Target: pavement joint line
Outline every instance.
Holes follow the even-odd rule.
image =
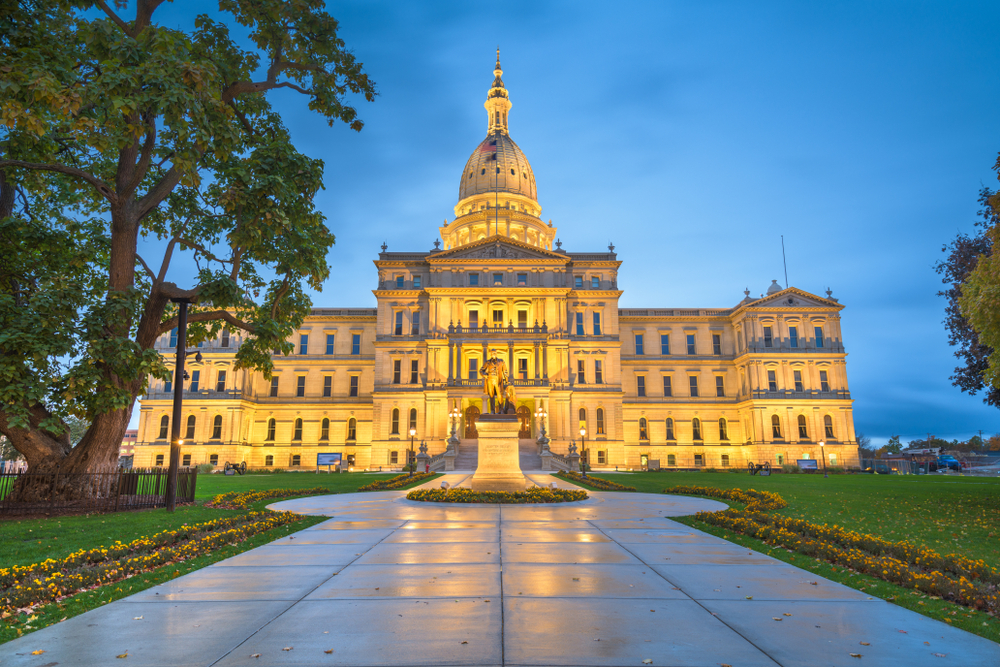
[[[504,612],[503,565],[503,517],[502,512],[503,506],[499,503],[498,510],[498,520],[497,524],[498,538],[499,566],[500,574],[499,578],[500,588],[500,614],[501,618],[500,635],[501,666],[506,665],[505,656],[505,621]]]
[[[695,598],[684,590],[681,586],[654,568],[642,558],[635,553],[624,544],[619,542],[605,532],[601,527],[594,524],[592,519],[587,519],[585,523],[588,523],[645,565],[650,568],[651,572],[660,577],[669,583],[689,599],[740,637],[777,665],[784,667],[779,661],[734,627],[720,616],[713,613],[699,600]]]
[[[320,587],[328,582],[341,573],[370,551],[396,532],[401,527],[396,527],[390,532],[377,542],[371,545],[348,563],[338,569],[327,578],[303,594],[298,600],[294,600],[289,606],[259,627],[231,649],[212,662],[208,664],[208,667],[213,667],[244,645],[264,629],[280,618],[293,608],[303,601]],[[336,518],[332,516],[328,520],[333,520]]]

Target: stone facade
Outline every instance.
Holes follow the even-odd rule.
[[[355,469],[394,469],[405,465],[414,429],[414,450],[424,441],[432,455],[445,451],[452,411],[457,409],[462,447],[474,446],[483,397],[478,369],[492,348],[506,361],[517,392],[522,438],[538,438],[538,409],[545,411],[552,452],[565,454],[584,428],[587,455],[593,467],[637,468],[654,459],[664,468],[741,467],[750,462],[778,464],[826,455],[828,465],[857,466],[858,461],[838,300],[773,283],[764,296],[744,299],[731,308],[619,309],[618,273],[622,264],[614,250],[583,253],[563,251],[551,221],[543,222],[532,167],[508,134],[509,99],[498,61],[487,101],[488,132],[463,169],[454,221],[444,223],[433,251],[381,252],[377,257],[376,309],[314,309],[293,341],[296,353],[276,359],[274,379],[233,368],[241,337],[237,331],[202,346],[200,363],[188,357],[189,382],[185,388],[182,463],[246,461],[250,467],[312,468],[318,452],[340,452]],[[135,466],[155,466],[167,462],[172,393],[155,379],[142,401]],[[157,348],[171,361],[171,335],[164,335]]]

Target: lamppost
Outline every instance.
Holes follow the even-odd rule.
[[[580,429],[581,443],[581,451],[580,464],[582,476],[585,478],[587,477],[586,464],[586,450],[585,441],[586,431],[585,427]]]
[[[460,412],[456,402],[450,414],[451,420],[452,421],[451,428],[451,433],[452,437],[456,436],[457,430],[457,425],[460,418]]]
[[[180,434],[180,424],[182,416],[183,389],[185,376],[184,368],[186,351],[187,310],[189,301],[185,299],[178,299],[173,301],[178,305],[178,329],[175,360],[174,394],[172,410],[169,464],[165,495],[165,503],[169,513],[175,512],[178,467],[180,458],[180,450],[182,442]]]
[[[821,448],[821,456],[823,460],[823,464],[824,476],[826,478],[828,477],[826,465],[825,445],[825,441],[820,440],[819,444]]]
[[[416,430],[415,428],[410,428],[409,433],[411,437],[410,459],[409,466],[409,476],[412,477],[414,473],[415,465],[414,438],[415,438]]]

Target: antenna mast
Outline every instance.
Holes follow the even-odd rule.
[[[787,263],[785,255],[785,249],[783,239],[783,235],[781,235],[782,254],[783,258],[784,273],[786,284],[786,290],[789,286],[787,272]]]

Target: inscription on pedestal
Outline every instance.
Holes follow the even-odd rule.
[[[520,469],[518,438],[520,423],[516,415],[497,415],[487,414],[480,417],[477,423],[479,446],[479,461],[477,469],[471,481],[472,489],[479,491],[523,491],[529,483]]]

